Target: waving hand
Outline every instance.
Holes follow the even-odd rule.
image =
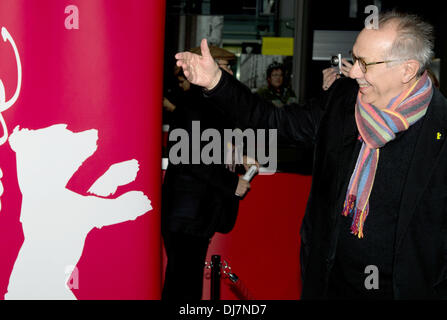
[[[221,76],[221,71],[211,55],[206,39],[202,39],[201,44],[201,48],[202,56],[189,52],[181,52],[176,54],[175,57],[177,60],[177,66],[181,67],[188,81],[194,84],[204,87],[209,90],[215,87],[219,81]]]

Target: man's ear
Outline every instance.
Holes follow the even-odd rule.
[[[420,63],[418,61],[414,60],[407,60],[409,61],[405,61],[403,65],[404,69],[403,70],[403,76],[402,81],[403,83],[407,83],[409,82],[417,76],[418,71],[420,67]]]

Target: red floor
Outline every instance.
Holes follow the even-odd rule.
[[[299,260],[299,231],[311,183],[311,177],[284,173],[279,173],[272,175],[258,175],[252,180],[250,192],[240,204],[239,215],[234,229],[228,234],[216,234],[213,238],[208,251],[207,261],[211,261],[211,255],[220,255],[228,264],[233,272],[237,275],[251,297],[261,300],[290,300],[299,299],[301,287]],[[221,300],[227,300],[240,299],[230,288],[228,279],[223,279],[221,287]],[[203,300],[208,300],[210,296],[210,271],[205,271]]]

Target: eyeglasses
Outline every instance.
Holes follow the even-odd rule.
[[[360,70],[364,73],[368,72],[367,71],[367,67],[373,65],[374,65],[391,62],[400,61],[398,60],[387,60],[383,61],[366,63],[363,59],[358,57],[354,55],[352,51],[350,51],[351,57],[352,57],[353,65],[358,61],[359,63]]]

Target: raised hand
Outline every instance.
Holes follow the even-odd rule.
[[[206,39],[202,39],[201,44],[201,50],[202,56],[189,52],[181,52],[176,54],[175,57],[177,60],[177,66],[181,67],[188,81],[192,83],[203,87],[209,90],[213,89],[219,81],[222,73],[221,70],[211,55]]]
[[[338,69],[334,67],[331,67],[327,68],[322,71],[323,75],[323,83],[322,87],[325,91],[329,89],[329,88],[333,83],[334,81],[340,77],[339,72],[338,74]]]
[[[338,72],[338,68],[331,67],[326,69],[322,70],[323,76],[323,84],[322,86],[325,91],[329,89],[329,88],[333,83],[336,79],[340,78],[340,74]],[[347,60],[343,58],[342,61],[342,66],[340,71],[341,71],[344,76],[348,77],[349,75],[350,69],[352,68],[352,64],[347,61]]]

